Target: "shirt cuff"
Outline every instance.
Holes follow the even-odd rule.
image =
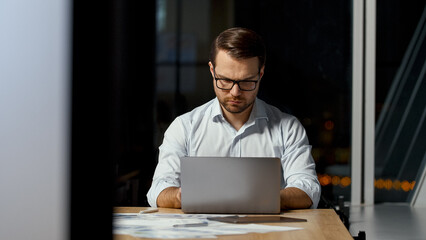
[[[177,184],[172,182],[164,181],[166,180],[161,180],[156,183],[157,184],[153,183],[146,196],[149,204],[152,207],[157,207],[157,199],[160,193],[165,189],[171,187],[181,187]]]
[[[297,188],[301,190],[307,194],[310,198],[312,202],[310,209],[316,209],[320,200],[321,190],[318,184],[317,188],[316,186],[309,187],[302,185],[304,184],[299,184],[295,183],[297,184],[289,184],[284,188],[292,187]]]

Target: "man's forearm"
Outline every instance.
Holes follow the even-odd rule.
[[[312,203],[312,201],[308,195],[303,191],[297,188],[293,187],[288,187],[290,188],[281,189],[280,191],[281,205],[281,209],[302,209],[311,207]]]
[[[157,205],[158,207],[175,208],[181,208],[181,195],[180,188],[176,187],[170,187],[165,189],[159,194],[159,195],[157,199]]]

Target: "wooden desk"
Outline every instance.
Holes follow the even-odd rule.
[[[280,239],[290,239],[295,240],[300,239],[307,240],[305,239],[331,240],[335,239],[338,240],[353,239],[352,237],[343,224],[336,213],[331,209],[307,209],[305,210],[295,210],[285,211],[284,214],[286,217],[290,217],[307,219],[307,222],[281,223],[267,223],[267,225],[279,225],[293,227],[300,227],[304,230],[299,230],[280,232],[274,232],[262,234],[256,233],[252,233],[241,235],[224,235],[218,236],[218,240],[241,239],[265,240]],[[113,212],[120,213],[137,213],[146,208],[140,207],[115,207]],[[114,240],[135,240],[141,239],[127,235],[114,235]],[[176,209],[160,208],[159,213],[182,213],[181,209]]]

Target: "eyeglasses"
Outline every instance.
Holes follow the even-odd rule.
[[[219,89],[226,90],[230,90],[235,86],[233,85],[237,84],[240,90],[243,91],[252,91],[256,89],[256,85],[259,80],[259,78],[256,80],[240,80],[238,81],[225,78],[217,78],[216,75],[215,70],[213,67],[214,74],[214,78],[216,81],[216,85]]]

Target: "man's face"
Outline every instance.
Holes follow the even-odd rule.
[[[239,59],[237,60],[232,58],[224,51],[221,50],[217,53],[215,67],[209,62],[210,69],[213,79],[214,90],[219,101],[223,109],[232,114],[236,114],[245,113],[246,111],[250,111],[258,92],[259,86],[259,82],[256,83],[256,88],[252,91],[242,91],[236,83],[231,90],[225,90],[217,88],[215,77],[218,78],[238,81],[245,80],[260,80],[262,78],[264,71],[264,66],[259,70],[259,62],[257,57],[245,59]]]

